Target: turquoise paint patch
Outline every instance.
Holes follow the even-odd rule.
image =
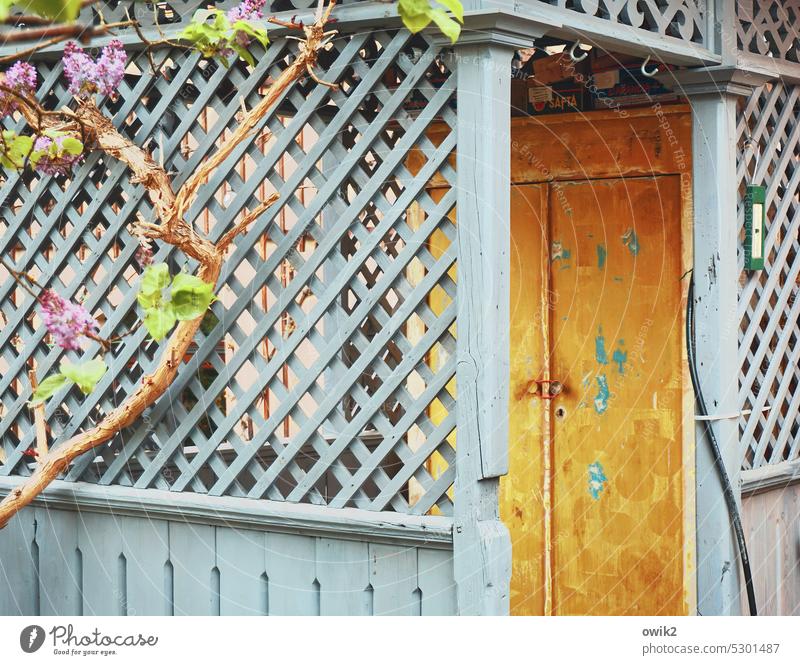
[[[629,250],[634,257],[638,255],[640,248],[638,237],[633,228],[629,229],[623,234],[622,239],[623,243]]]
[[[624,340],[618,340],[618,347],[614,352],[612,356],[612,360],[618,365],[618,370],[620,374],[624,374],[624,366],[627,361],[628,357],[628,353],[622,347],[624,344]]]
[[[598,269],[603,269],[604,268],[607,256],[607,250],[605,246],[599,243],[596,247],[598,260]]]
[[[609,362],[605,346],[605,339],[602,333],[602,325],[598,329],[598,334],[595,340],[595,353],[597,362],[603,365],[607,365]]]
[[[596,379],[598,386],[598,393],[594,399],[594,403],[595,411],[600,415],[604,414],[608,408],[608,402],[610,395],[606,374],[601,374],[596,377]]]
[[[603,466],[598,461],[596,461],[589,465],[588,468],[589,481],[588,482],[590,494],[594,500],[598,500],[601,494],[604,490],[608,479],[604,472]]]

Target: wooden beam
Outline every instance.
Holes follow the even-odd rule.
[[[511,567],[511,546],[509,532],[499,517],[498,497],[499,477],[508,471],[509,304],[510,204],[510,62],[514,51],[507,41],[469,35],[455,53],[458,80],[457,163],[457,274],[457,476],[455,484],[454,533],[455,573],[459,614],[507,614],[509,610],[509,591]]]
[[[736,104],[738,95],[749,94],[750,88],[741,73],[731,67],[672,73],[672,84],[690,99],[693,113],[694,281],[694,302],[696,329],[696,361],[701,387],[711,415],[733,413],[739,409],[738,384],[738,340],[737,287],[738,283],[737,252]],[[697,610],[701,615],[734,615],[740,613],[740,590],[739,558],[731,518],[724,496],[720,476],[706,431],[707,422],[699,421],[696,426],[697,584]],[[738,500],[741,462],[737,419],[722,419],[711,422],[722,452],[724,464]]]
[[[165,520],[313,536],[360,540],[415,547],[422,546],[450,550],[452,538],[452,520],[442,516],[415,516],[350,508],[332,509],[324,506],[232,497],[216,497],[212,503],[206,495],[150,489],[146,492],[124,486],[100,486],[90,483],[55,480],[32,504],[46,508],[133,517],[145,517],[152,520]],[[0,477],[0,494],[4,494],[24,481],[25,477]]]

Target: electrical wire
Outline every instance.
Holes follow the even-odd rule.
[[[714,433],[711,421],[704,421],[705,429],[714,457],[716,466],[723,486],[723,491],[730,516],[734,529],[744,575],[750,615],[757,616],[757,608],[750,564],[742,523],[735,496],[722,456],[718,441]],[[694,276],[692,272],[689,284],[686,323],[686,339],[689,370],[694,391],[698,410],[701,416],[709,415],[698,377],[695,353],[694,294]]]

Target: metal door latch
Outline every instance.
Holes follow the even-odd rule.
[[[538,396],[542,399],[550,400],[562,393],[564,389],[564,385],[560,380],[554,379],[536,379],[531,382],[527,393]]]

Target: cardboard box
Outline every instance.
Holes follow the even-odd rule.
[[[622,107],[642,106],[675,101],[679,99],[680,95],[666,87],[658,80],[641,74],[640,68],[623,69],[593,73],[589,87],[592,107],[597,110],[605,110]]]

